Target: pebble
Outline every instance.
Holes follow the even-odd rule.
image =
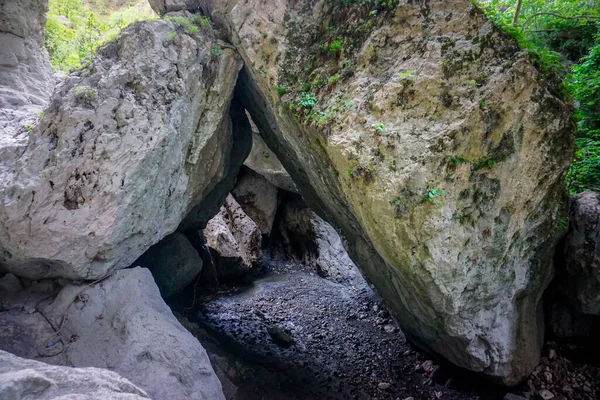
[[[412,397],[407,397],[403,400],[414,400],[414,398]]]
[[[549,400],[554,398],[555,397],[553,393],[547,390],[543,389],[543,390],[538,391],[538,396],[543,400]]]
[[[381,382],[378,384],[378,388],[381,390],[388,390],[390,388],[391,384],[387,382]]]
[[[551,360],[553,360],[557,358],[557,354],[555,350],[554,349],[550,349],[548,354],[548,358]]]

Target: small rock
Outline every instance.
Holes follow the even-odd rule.
[[[384,331],[387,333],[392,333],[396,332],[396,328],[392,325],[384,325]]]
[[[412,397],[407,397],[403,400],[414,400],[414,398]]]
[[[544,375],[544,379],[545,379],[547,383],[551,383],[553,378],[553,375],[549,372],[545,371],[543,375]]]
[[[548,353],[548,357],[551,361],[552,360],[556,359],[557,355],[556,351],[554,349],[550,349]]]
[[[547,390],[543,389],[538,391],[538,396],[543,400],[549,400],[554,398],[555,397],[553,393]]]
[[[294,343],[294,339],[283,329],[280,327],[272,326],[268,328],[268,332],[272,339],[274,343],[281,347],[288,348]]]
[[[587,393],[592,393],[592,390],[590,386],[586,385],[583,386],[583,391]]]
[[[388,390],[390,388],[391,384],[387,382],[381,382],[378,384],[378,388],[381,390]]]
[[[527,400],[527,398],[523,396],[513,393],[508,393],[504,396],[503,400]]]
[[[432,360],[427,360],[422,364],[422,368],[426,373],[430,373],[434,370],[435,366]]]

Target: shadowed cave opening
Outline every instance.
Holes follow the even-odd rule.
[[[183,223],[183,229],[165,238],[134,263],[149,268],[179,321],[198,339],[207,351],[228,399],[476,399],[502,399],[508,390],[492,384],[420,351],[409,344],[392,314],[347,254],[343,237],[306,204],[288,173],[262,139],[256,125],[252,122],[253,149],[238,173],[235,186],[225,199],[218,213],[201,229],[191,229]],[[168,281],[179,274],[188,275],[186,288],[171,296]],[[528,388],[524,385],[511,390],[525,393]],[[161,266],[169,273],[167,278],[156,267]],[[172,242],[187,242],[187,247]]]

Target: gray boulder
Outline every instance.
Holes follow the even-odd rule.
[[[43,28],[45,24],[48,5],[46,0],[5,0],[0,3],[0,82],[0,161],[0,182],[10,178],[14,171],[12,166],[25,149],[30,132],[37,123],[41,112],[48,102],[54,86],[54,82],[47,52],[43,46],[44,34]]]
[[[190,10],[190,11],[199,9],[200,0],[149,0],[150,5],[153,10],[159,15],[163,15],[169,12],[174,12],[179,11]]]
[[[240,174],[236,185],[231,193],[232,195],[242,208],[245,213],[257,224],[263,234],[269,235],[271,231],[277,210],[278,202],[278,189],[266,179],[257,173],[249,169],[244,169]]]
[[[589,191],[575,195],[571,209],[571,223],[570,230],[566,238],[564,251],[565,259],[565,270],[566,278],[559,282],[559,289],[579,312],[600,316],[600,192]]]
[[[572,157],[572,109],[558,86],[512,38],[501,31],[469,0],[402,1],[373,13],[354,4],[332,6],[327,0],[206,0],[202,6],[246,60],[236,93],[254,120],[263,139],[276,154],[311,208],[342,231],[354,260],[387,303],[411,341],[457,365],[511,386],[523,380],[539,362],[544,330],[541,297],[552,278],[553,251],[565,227],[554,222],[566,219],[567,199],[564,181]]]
[[[261,231],[255,222],[245,214],[240,206],[231,195],[229,195],[219,213],[208,222],[202,233],[211,254],[211,262],[215,264],[216,273],[220,281],[226,281],[240,277],[250,271],[259,259],[262,239]]]
[[[250,148],[250,129],[242,110],[231,102],[234,85],[242,63],[235,51],[224,47],[218,56],[210,53],[216,40],[214,31],[205,28],[192,37],[166,19],[134,23],[126,28],[119,38],[100,49],[92,64],[68,77],[57,89],[41,122],[29,135],[29,143],[23,155],[12,166],[3,160],[3,167],[15,172],[9,177],[0,175],[0,264],[9,271],[27,278],[60,277],[75,279],[97,278],[112,269],[128,267],[151,246],[176,229],[184,217],[198,207],[213,215],[222,203],[222,199],[231,189],[239,168]],[[195,221],[196,229],[201,229],[208,219]],[[237,146],[240,157],[232,157],[233,148]]]
[[[126,379],[114,372],[99,368],[74,368],[66,366],[53,366],[38,361],[23,359],[4,351],[0,350],[0,397],[4,400],[19,400],[23,399],[34,400],[69,399],[73,400],[102,399],[128,400],[151,399],[146,393]]]
[[[27,282],[22,290],[8,294],[0,291],[0,310],[12,310],[0,312],[0,330],[8,333],[0,336],[0,348],[24,358],[44,357],[45,362],[55,365],[109,369],[127,379],[155,399],[180,399],[211,400],[224,399],[220,383],[202,346],[175,318],[170,309],[163,300],[149,270],[138,267],[116,271],[105,279],[92,284],[67,284],[61,288],[55,281]],[[62,326],[59,334],[55,334],[49,322],[41,316],[42,311],[57,330]],[[51,295],[56,292],[57,286],[60,291],[55,298]]]
[[[273,151],[269,149],[259,133],[254,122],[250,119],[252,130],[252,148],[248,158],[244,161],[244,165],[251,169],[262,176],[272,184],[281,189],[294,193],[299,193],[290,175],[285,169]]]
[[[163,297],[167,297],[181,292],[201,272],[203,263],[198,253],[183,233],[175,232],[151,247],[133,264],[136,266],[142,266],[150,270]]]

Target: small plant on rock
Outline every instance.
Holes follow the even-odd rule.
[[[429,202],[433,202],[437,201],[441,204],[439,205],[445,205],[444,198],[447,194],[446,190],[434,188],[427,191],[424,196],[424,201]]]

